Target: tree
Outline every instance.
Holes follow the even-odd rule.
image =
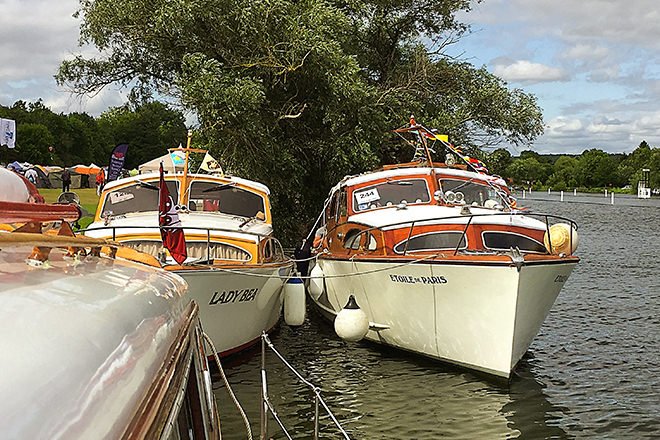
[[[20,124],[17,128],[17,139],[21,140],[17,142],[16,149],[19,154],[21,161],[25,161],[36,164],[50,165],[56,162],[55,157],[57,157],[56,153],[52,153],[48,150],[54,143],[54,138],[46,126],[41,124],[25,123],[27,124]]]
[[[578,184],[590,187],[598,187],[609,186],[614,184],[616,178],[615,174],[616,166],[614,162],[608,154],[601,150],[594,149],[583,152],[578,161],[576,173]]]
[[[193,141],[209,147],[230,169],[267,184],[273,192],[276,226],[290,238],[300,235],[299,225],[315,218],[330,187],[346,174],[359,172],[413,153],[403,149],[391,130],[404,125],[412,112],[425,125],[443,130],[456,143],[472,147],[504,141],[516,144],[530,144],[542,131],[541,112],[534,97],[519,90],[509,90],[504,82],[486,71],[442,56],[442,48],[468,28],[456,20],[456,12],[470,10],[469,0],[421,1],[403,0],[353,1],[291,0],[249,1],[245,0],[173,1],[86,0],[81,2],[81,42],[95,45],[107,58],[89,59],[80,56],[61,64],[57,79],[81,93],[91,92],[115,82],[132,88],[133,103],[155,92],[172,97],[195,113],[201,126]]]
[[[183,115],[180,111],[173,109],[169,106],[157,101],[144,103],[135,107],[129,104],[113,108],[102,114],[99,120],[100,129],[106,134],[108,140],[102,150],[101,164],[106,165],[112,150],[119,143],[129,143],[129,149],[127,153],[125,167],[128,169],[135,168],[142,163],[167,153],[167,148],[174,148],[181,144],[185,145],[187,132]]]
[[[504,176],[506,172],[506,168],[511,164],[513,160],[511,155],[508,150],[500,148],[494,151],[487,156],[485,162],[490,173],[502,176]]]
[[[533,157],[529,157],[527,158],[519,159],[513,162],[506,170],[506,174],[514,179],[515,182],[519,183],[528,182],[533,183],[542,179],[543,178],[544,170],[542,165],[538,160]]]

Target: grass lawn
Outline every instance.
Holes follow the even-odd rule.
[[[79,196],[81,205],[92,216],[80,218],[79,223],[81,228],[85,228],[93,221],[93,217],[96,212],[96,210],[99,198],[96,194],[96,188],[86,188],[84,189],[77,189],[73,191]],[[60,188],[54,189],[43,189],[43,188],[38,191],[45,199],[46,203],[56,203],[58,197],[62,192]]]

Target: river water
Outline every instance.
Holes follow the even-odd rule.
[[[309,380],[318,386],[331,409],[352,439],[502,439],[506,438],[547,439],[597,438],[602,439],[633,439],[660,438],[660,242],[660,199],[639,200],[635,197],[615,195],[615,204],[603,196],[566,194],[560,203],[559,194],[535,193],[518,203],[533,210],[571,218],[579,222],[579,253],[581,261],[565,285],[542,328],[508,384],[499,382],[429,360],[367,342],[345,343],[336,336],[331,326],[310,310],[305,325],[294,330],[283,324],[271,338],[276,348]],[[310,390],[298,384],[271,352],[267,356],[268,391],[280,417],[295,439],[312,438],[313,399]],[[260,350],[256,349],[228,361],[225,371],[251,422],[255,438],[259,437]],[[220,408],[223,439],[246,439],[246,430],[223,385],[216,383],[215,392]],[[332,427],[328,417],[321,418],[321,438],[342,438]],[[268,425],[271,438],[286,438],[271,417]]]

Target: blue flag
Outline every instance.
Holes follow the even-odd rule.
[[[107,182],[113,181],[119,178],[124,165],[128,144],[123,143],[116,146],[111,154],[108,169]]]

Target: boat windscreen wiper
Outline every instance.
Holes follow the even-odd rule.
[[[220,184],[216,186],[202,190],[203,193],[218,191],[228,188],[228,187],[235,186],[236,182],[228,182],[230,183]]]
[[[154,190],[159,190],[159,187],[153,184],[139,180],[138,180],[140,188],[141,187],[146,188]]]

